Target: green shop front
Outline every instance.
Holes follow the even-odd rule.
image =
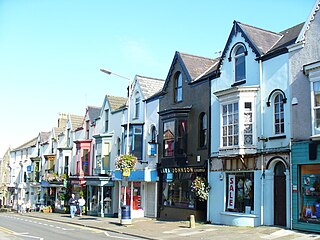
[[[312,141],[307,141],[303,142],[292,143],[292,228],[294,229],[315,232],[320,232],[320,142]]]

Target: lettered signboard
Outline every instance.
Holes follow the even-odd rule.
[[[229,175],[228,182],[228,205],[227,203],[228,209],[234,209],[235,203],[235,175]]]

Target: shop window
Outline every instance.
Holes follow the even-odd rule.
[[[191,186],[193,178],[194,173],[164,173],[164,182],[162,192],[162,205],[167,206],[171,206],[185,208],[195,208],[195,198],[194,194],[191,190]]]
[[[239,124],[238,117],[239,119],[238,112],[238,103],[236,102],[237,103],[233,103],[227,104],[222,106],[222,122],[223,120],[222,129],[222,139],[223,147],[230,146],[237,146],[239,143]]]
[[[227,198],[226,211],[245,213],[250,214],[252,209],[254,211],[254,177],[253,172],[235,172],[233,173],[228,173],[226,178],[227,182],[226,194]]]
[[[304,222],[320,224],[320,169],[320,165],[302,165],[300,168],[300,199],[299,220]]]

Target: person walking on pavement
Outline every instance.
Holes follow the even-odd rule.
[[[69,200],[70,212],[71,218],[74,218],[75,214],[77,210],[77,199],[75,198],[75,194],[72,193],[71,198]]]
[[[84,198],[83,197],[82,195],[78,201],[79,209],[79,213],[81,217],[82,215],[83,206],[84,206],[86,202]]]

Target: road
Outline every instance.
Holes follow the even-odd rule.
[[[86,240],[90,239],[99,240],[113,239],[132,240],[137,240],[141,238],[130,237],[130,236],[117,233],[104,231],[86,227],[78,226],[70,224],[64,223],[27,217],[22,215],[4,214],[0,214],[0,239],[3,240],[38,240]]]

